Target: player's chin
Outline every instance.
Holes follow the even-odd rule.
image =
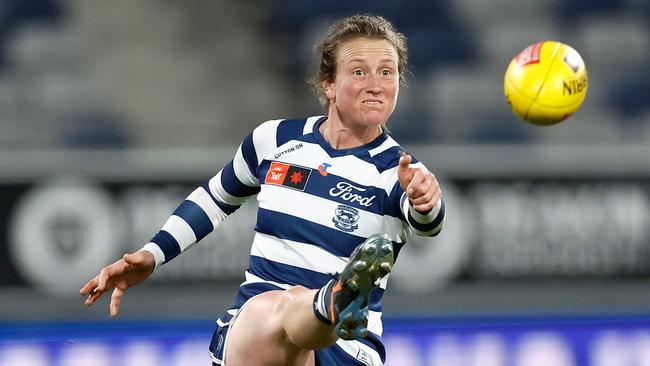
[[[368,110],[363,112],[363,116],[361,119],[362,123],[367,126],[379,126],[386,123],[391,114],[385,111],[381,110]]]

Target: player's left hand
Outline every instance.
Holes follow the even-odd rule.
[[[419,212],[425,213],[430,211],[437,203],[440,199],[442,194],[439,184],[434,174],[422,167],[411,167],[412,157],[409,155],[404,155],[400,157],[398,170],[397,172],[400,185],[406,193],[413,207]]]

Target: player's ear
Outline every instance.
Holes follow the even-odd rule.
[[[333,82],[327,80],[323,80],[325,81],[322,81],[322,87],[325,95],[328,100],[333,101],[335,100],[336,95]]]

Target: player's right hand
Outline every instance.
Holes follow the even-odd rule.
[[[155,260],[152,254],[147,251],[142,250],[132,253],[126,254],[119,260],[101,269],[100,273],[85,284],[80,290],[80,295],[83,296],[89,295],[85,301],[85,305],[90,306],[100,297],[106,292],[113,289],[109,310],[112,317],[117,316],[122,296],[127,289],[140,283],[150,276],[155,267]]]

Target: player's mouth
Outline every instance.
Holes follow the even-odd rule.
[[[379,105],[383,103],[381,100],[373,99],[369,99],[367,100],[363,100],[362,102],[363,104],[372,105]]]

